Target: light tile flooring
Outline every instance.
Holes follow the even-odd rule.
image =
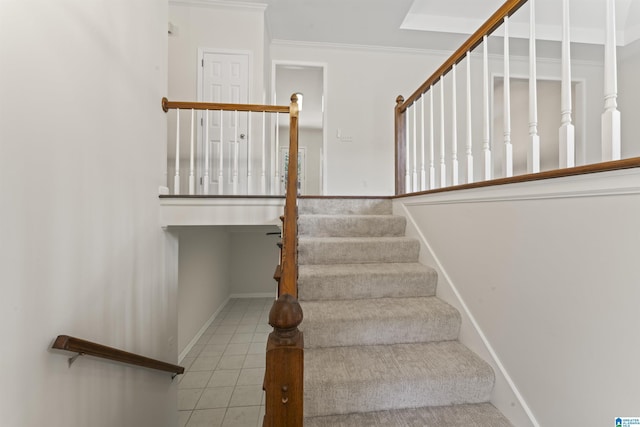
[[[274,298],[243,298],[230,300],[216,317],[211,325],[183,360],[181,365],[185,367],[185,374],[179,377],[178,393],[179,427],[210,427],[217,426],[252,427],[261,426],[264,413],[264,394],[262,388],[265,366],[265,353],[267,338],[272,329],[268,324],[268,317]]]

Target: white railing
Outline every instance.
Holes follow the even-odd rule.
[[[424,191],[501,178],[559,168],[571,168],[584,161],[576,158],[576,132],[573,117],[576,113],[572,107],[572,92],[575,81],[572,77],[571,48],[571,12],[568,0],[557,2],[558,13],[561,17],[561,38],[556,42],[561,48],[561,57],[552,62],[559,64],[557,76],[550,75],[547,66],[545,80],[560,81],[560,105],[556,116],[560,123],[557,142],[541,139],[540,126],[548,127],[547,123],[540,123],[538,91],[538,73],[536,5],[536,0],[509,0],[418,89],[406,100],[398,96],[396,108],[396,194],[403,194]],[[606,4],[606,14],[601,21],[604,32],[604,102],[601,120],[602,134],[602,161],[619,160],[621,156],[621,134],[620,113],[617,109],[617,84],[615,0],[603,0]],[[528,107],[513,105],[512,82],[523,77],[528,79]],[[558,165],[541,164],[541,148],[553,143],[557,144]],[[514,148],[526,154],[526,169],[514,171]],[[515,135],[512,125],[515,116],[528,124],[528,135]],[[496,110],[495,87],[502,83],[503,93],[500,110]],[[523,46],[519,39],[528,38],[528,60],[523,68]],[[497,130],[494,122],[498,117],[503,127]],[[518,74],[514,77],[513,72],[514,63],[518,68]],[[528,32],[523,32],[523,22],[528,24]],[[501,37],[501,53],[496,41]],[[458,152],[463,150],[466,154],[459,159]],[[511,55],[513,49],[518,49],[518,56]],[[582,120],[598,120],[591,117],[581,117]],[[521,145],[514,147],[515,137]],[[528,76],[523,76],[523,69],[528,71]],[[464,69],[464,79],[458,78]],[[546,56],[544,62],[551,62]],[[438,98],[434,106],[434,97]]]
[[[281,113],[286,113],[289,117],[289,106],[184,102],[172,102],[164,98],[162,103],[164,111],[176,110],[169,118],[167,180],[171,184],[168,192],[173,195],[283,195],[279,180],[269,180],[270,170],[280,176],[277,154],[279,149],[277,142],[277,116]],[[272,132],[276,132],[276,138],[270,138]]]

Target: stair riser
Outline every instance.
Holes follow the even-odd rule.
[[[303,198],[298,200],[298,212],[300,215],[305,214],[326,214],[330,215],[335,214],[376,215],[390,215],[392,212],[392,203],[390,199],[305,199]]]
[[[301,236],[332,237],[373,237],[392,236],[397,237],[404,236],[406,223],[406,219],[402,217],[385,216],[387,217],[373,216],[368,218],[364,216],[312,216],[300,216],[298,220],[298,232]]]
[[[436,274],[390,274],[356,274],[349,276],[308,276],[299,275],[298,282],[299,300],[326,300],[372,298],[397,297],[426,297],[435,295],[437,280]]]
[[[337,242],[331,241],[322,241],[325,239],[315,239],[311,241],[304,241],[300,237],[298,249],[298,263],[303,264],[343,264],[366,263],[392,263],[417,262],[419,253],[419,243],[415,241],[402,239],[381,241],[373,239],[367,242],[358,241],[354,242],[342,241]]]

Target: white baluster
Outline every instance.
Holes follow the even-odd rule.
[[[569,0],[563,0],[562,55],[561,104],[561,126],[559,132],[560,149],[559,156],[559,167],[564,168],[573,167],[575,164],[575,133],[571,118],[572,108],[571,94],[572,90],[571,73],[570,48],[570,35]]]
[[[224,157],[223,159],[224,151],[224,130],[223,132],[224,126],[224,114],[223,110],[220,110],[220,133],[219,156],[219,160],[218,183],[218,195],[222,195],[224,192]]]
[[[413,162],[412,179],[413,177],[412,184],[412,190],[415,191],[419,190],[418,183],[418,177],[417,162],[418,158],[417,153],[417,105],[415,102],[412,107],[413,123]]]
[[[441,91],[440,92],[440,155],[440,188],[446,187],[446,170],[445,147],[445,122],[444,117],[445,113],[444,106],[444,76],[442,76],[440,80]]]
[[[247,194],[251,194],[253,189],[252,188],[252,143],[251,145],[252,125],[251,112],[247,112],[248,123],[247,136],[246,134],[245,144],[247,144]]]
[[[262,137],[261,170],[261,194],[266,196],[266,113],[264,110],[262,113]]]
[[[239,175],[238,177],[239,159],[239,154],[238,131],[238,112],[237,109],[234,113],[234,121],[235,119],[234,128],[234,145],[233,158],[232,181],[232,190],[234,195],[237,195],[238,189],[238,183]]]
[[[205,168],[203,180],[204,180],[203,187],[203,192],[206,196],[209,194],[210,174],[210,150],[209,127],[209,110],[205,110],[205,156]]]
[[[467,165],[466,172],[466,182],[471,183],[474,181],[472,145],[472,118],[471,114],[472,110],[471,99],[471,55],[469,50],[467,53],[467,69],[466,78],[467,100],[466,134],[466,161]]]
[[[434,104],[433,100],[434,88],[432,84],[429,89],[430,99],[430,115],[429,138],[429,189],[436,189],[435,178],[435,155],[434,124]]]
[[[509,177],[513,176],[513,156],[511,140],[511,122],[510,99],[510,80],[509,57],[509,42],[508,17],[504,17],[504,22],[504,78],[504,147],[503,168],[505,176]]]
[[[274,173],[272,187],[272,194],[276,195],[280,193],[280,187],[279,154],[280,156],[279,147],[279,113],[275,113],[276,115],[275,132],[275,144],[274,169]]]
[[[604,67],[605,77],[604,86],[605,90],[604,109],[602,116],[602,161],[619,160],[621,157],[621,122],[620,113],[617,109],[617,68],[616,45],[615,2],[615,0],[607,0],[605,51],[605,60]]]
[[[407,193],[411,193],[412,191],[411,169],[410,168],[411,163],[410,148],[411,138],[408,136],[405,140],[405,188]],[[405,128],[408,132],[410,128],[409,125],[409,111],[405,110],[404,116],[405,120]]]
[[[195,114],[195,110],[191,108],[191,116],[190,139],[190,163],[189,186],[189,195],[195,195],[195,170],[194,157],[195,153],[194,146],[194,136]]]
[[[459,167],[457,155],[457,146],[458,142],[457,137],[457,92],[456,63],[452,67],[452,143],[452,178],[451,185],[458,185],[459,178],[458,173]]]
[[[180,110],[178,107],[176,110],[176,145],[175,164],[174,187],[174,194],[179,196],[180,192],[180,115],[179,117]]]
[[[490,79],[488,63],[488,38],[485,34],[483,37],[483,149],[484,171],[484,180],[488,180],[492,179],[492,163],[490,143],[490,131],[491,127],[490,123],[489,86],[489,79]]]
[[[529,0],[530,10],[530,15],[529,54],[529,143],[527,159],[527,169],[528,173],[536,173],[540,171],[540,140],[537,128],[538,123],[537,110],[537,67],[536,63],[537,57],[536,51],[535,4],[535,0]]]
[[[426,181],[425,160],[426,153],[425,152],[425,114],[424,97],[424,93],[421,99],[421,158],[421,162],[420,185],[420,190],[423,191],[427,189]]]

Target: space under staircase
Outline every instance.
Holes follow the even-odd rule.
[[[433,269],[418,262],[419,241],[405,236],[405,218],[392,215],[391,199],[346,199],[308,198],[299,200],[298,239],[299,280],[299,299],[305,316],[299,328],[305,335],[304,407],[305,426],[421,426],[442,425],[498,427],[511,425],[489,401],[494,383],[492,367],[457,341],[461,318],[457,310],[435,296],[437,276]]]

